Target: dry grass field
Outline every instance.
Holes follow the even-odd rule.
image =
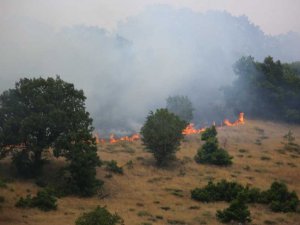
[[[199,135],[187,136],[180,149],[177,153],[177,160],[167,168],[161,169],[156,167],[152,155],[144,150],[140,142],[109,144],[99,145],[99,154],[102,160],[116,160],[120,166],[124,166],[124,175],[111,174],[103,168],[99,168],[96,175],[105,182],[104,189],[101,196],[90,198],[65,197],[58,200],[58,210],[49,212],[43,212],[36,209],[20,209],[13,206],[20,196],[25,196],[30,193],[34,194],[39,188],[32,182],[15,179],[7,184],[8,188],[0,190],[0,195],[6,197],[0,212],[0,225],[19,225],[23,224],[36,225],[52,224],[57,225],[72,225],[79,215],[94,208],[98,205],[105,206],[112,212],[117,212],[124,220],[126,225],[161,225],[174,224],[178,225],[219,224],[215,216],[216,210],[226,208],[229,203],[202,203],[192,200],[190,196],[190,190],[196,187],[202,187],[210,180],[219,180],[224,178],[264,189],[267,189],[274,180],[278,180],[286,182],[290,190],[295,190],[300,197],[300,154],[283,150],[282,137],[291,128],[296,138],[296,142],[300,145],[300,127],[270,122],[256,121],[250,121],[242,126],[218,128],[218,138],[221,146],[226,148],[234,158],[232,167],[221,167],[195,164],[193,158],[201,143]],[[253,219],[252,224],[260,225],[267,224],[290,224],[295,225],[300,224],[300,213],[272,213],[266,205],[256,204],[250,204],[250,209]],[[61,159],[53,159],[45,170],[47,174],[51,174],[59,166],[63,163]],[[2,176],[9,176],[9,167],[7,161],[1,160],[0,169]]]

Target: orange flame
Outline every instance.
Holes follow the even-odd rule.
[[[108,141],[112,144],[119,142],[117,140],[117,138],[116,140],[114,134],[111,134],[110,137],[110,141]]]
[[[133,142],[138,140],[140,139],[140,135],[138,134],[134,134],[131,136],[125,136],[120,138],[116,138],[114,134],[111,134],[110,136],[109,143],[113,144],[122,141]],[[198,129],[195,128],[193,123],[190,123],[182,132],[183,135],[199,134],[200,133],[204,131],[205,131],[206,127],[205,127]],[[224,125],[227,126],[231,127],[233,126],[242,125],[245,123],[244,114],[242,111],[239,115],[239,117],[236,121],[232,122],[231,122],[227,119],[224,120]],[[94,135],[97,144],[102,144],[106,143],[105,139],[100,139],[99,135],[100,134],[96,133]],[[214,127],[216,125],[214,121],[213,123]]]
[[[186,135],[197,134],[198,134],[204,131],[206,129],[204,128],[197,129],[195,128],[193,123],[190,123],[182,132],[182,134]]]
[[[122,141],[132,142],[136,141],[140,139],[140,135],[138,134],[134,134],[131,136],[125,136],[118,139],[117,137],[116,139],[114,134],[112,134],[111,133],[109,142],[112,144]]]
[[[227,119],[224,120],[224,124],[227,126],[231,126],[229,127],[233,126],[242,125],[245,123],[244,118],[244,114],[242,111],[239,115],[238,121],[237,119],[236,121],[232,123]]]
[[[96,140],[96,144],[101,144],[99,143],[104,144],[105,143],[105,139],[101,138],[100,139],[99,133],[94,133],[94,137]]]

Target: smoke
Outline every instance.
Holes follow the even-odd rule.
[[[150,110],[154,110],[159,107],[165,107],[167,97],[173,95],[187,95],[196,107],[195,122],[202,123],[223,118],[229,114],[228,109],[223,104],[221,87],[231,84],[235,77],[232,70],[232,64],[244,55],[251,55],[260,61],[267,55],[271,55],[275,58],[289,62],[299,60],[300,36],[294,32],[278,36],[267,36],[256,26],[251,23],[245,16],[235,17],[225,12],[217,12],[197,13],[187,9],[174,9],[168,6],[158,5],[146,8],[143,12],[120,23],[114,32],[110,32],[99,27],[90,27],[82,25],[64,28],[58,31],[38,21],[25,18],[17,18],[0,21],[0,28],[3,32],[0,37],[0,92],[12,87],[14,82],[23,77],[49,76],[60,75],[62,79],[74,83],[77,88],[83,89],[87,98],[87,107],[94,120],[94,125],[102,134],[116,131],[125,133],[138,130]]]

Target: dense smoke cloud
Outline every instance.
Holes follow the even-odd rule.
[[[0,37],[0,91],[13,87],[13,83],[22,77],[51,76],[58,74],[66,81],[74,83],[77,88],[83,89],[87,97],[87,106],[94,120],[94,126],[102,132],[109,132],[113,131],[126,132],[137,130],[150,110],[165,106],[165,99],[171,95],[187,95],[193,103],[196,109],[195,122],[202,123],[213,120],[220,120],[225,116],[230,116],[228,110],[223,104],[221,87],[230,84],[235,77],[232,70],[233,63],[243,55],[252,55],[257,60],[262,60],[266,55],[271,55],[276,59],[289,62],[299,60],[300,38],[298,34],[293,33],[277,36],[267,36],[257,27],[252,24],[245,16],[235,17],[225,12],[210,12],[203,14],[186,9],[175,9],[165,6],[154,6],[148,8],[142,13],[119,24],[116,30],[111,33],[99,27],[89,27],[81,25],[65,28],[58,31],[37,21],[24,18],[16,18],[0,22],[1,30],[5,31]]]

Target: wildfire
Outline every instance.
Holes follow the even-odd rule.
[[[204,131],[206,129],[204,128],[197,129],[195,128],[193,123],[190,123],[182,132],[182,134],[186,135],[197,134],[198,134]]]
[[[140,135],[138,134],[134,134],[130,136],[125,136],[120,138],[116,138],[114,134],[111,134],[109,140],[107,141],[104,139],[102,137],[101,139],[98,133],[95,133],[94,136],[96,140],[96,144],[105,144],[106,142],[111,143],[109,144],[113,144],[121,141],[133,142],[136,141],[140,139]]]
[[[114,134],[111,134],[109,140],[107,141],[111,144],[117,143],[121,141],[133,142],[138,140],[140,139],[140,135],[138,134],[134,134],[130,136],[125,136],[120,138],[116,138]],[[181,133],[185,135],[198,134],[202,132],[205,131],[206,127],[205,127],[198,129],[195,128],[193,123],[190,123]],[[236,121],[232,122],[231,122],[227,119],[226,118],[223,122],[225,126],[229,126],[230,127],[239,125],[243,125],[245,122],[244,118],[244,114],[242,111],[239,115],[239,117]],[[103,144],[107,142],[105,139],[101,138],[100,137],[98,133],[95,133],[94,135],[97,144]],[[215,122],[212,124],[215,125]]]
[[[98,133],[94,133],[94,137],[96,140],[96,144],[101,144],[99,143],[104,144],[105,143],[105,139],[101,138],[100,137]]]
[[[238,121],[237,119],[236,121],[232,123],[227,119],[224,120],[224,124],[227,126],[232,126],[243,125],[245,123],[244,118],[244,114],[242,111],[239,115]]]

